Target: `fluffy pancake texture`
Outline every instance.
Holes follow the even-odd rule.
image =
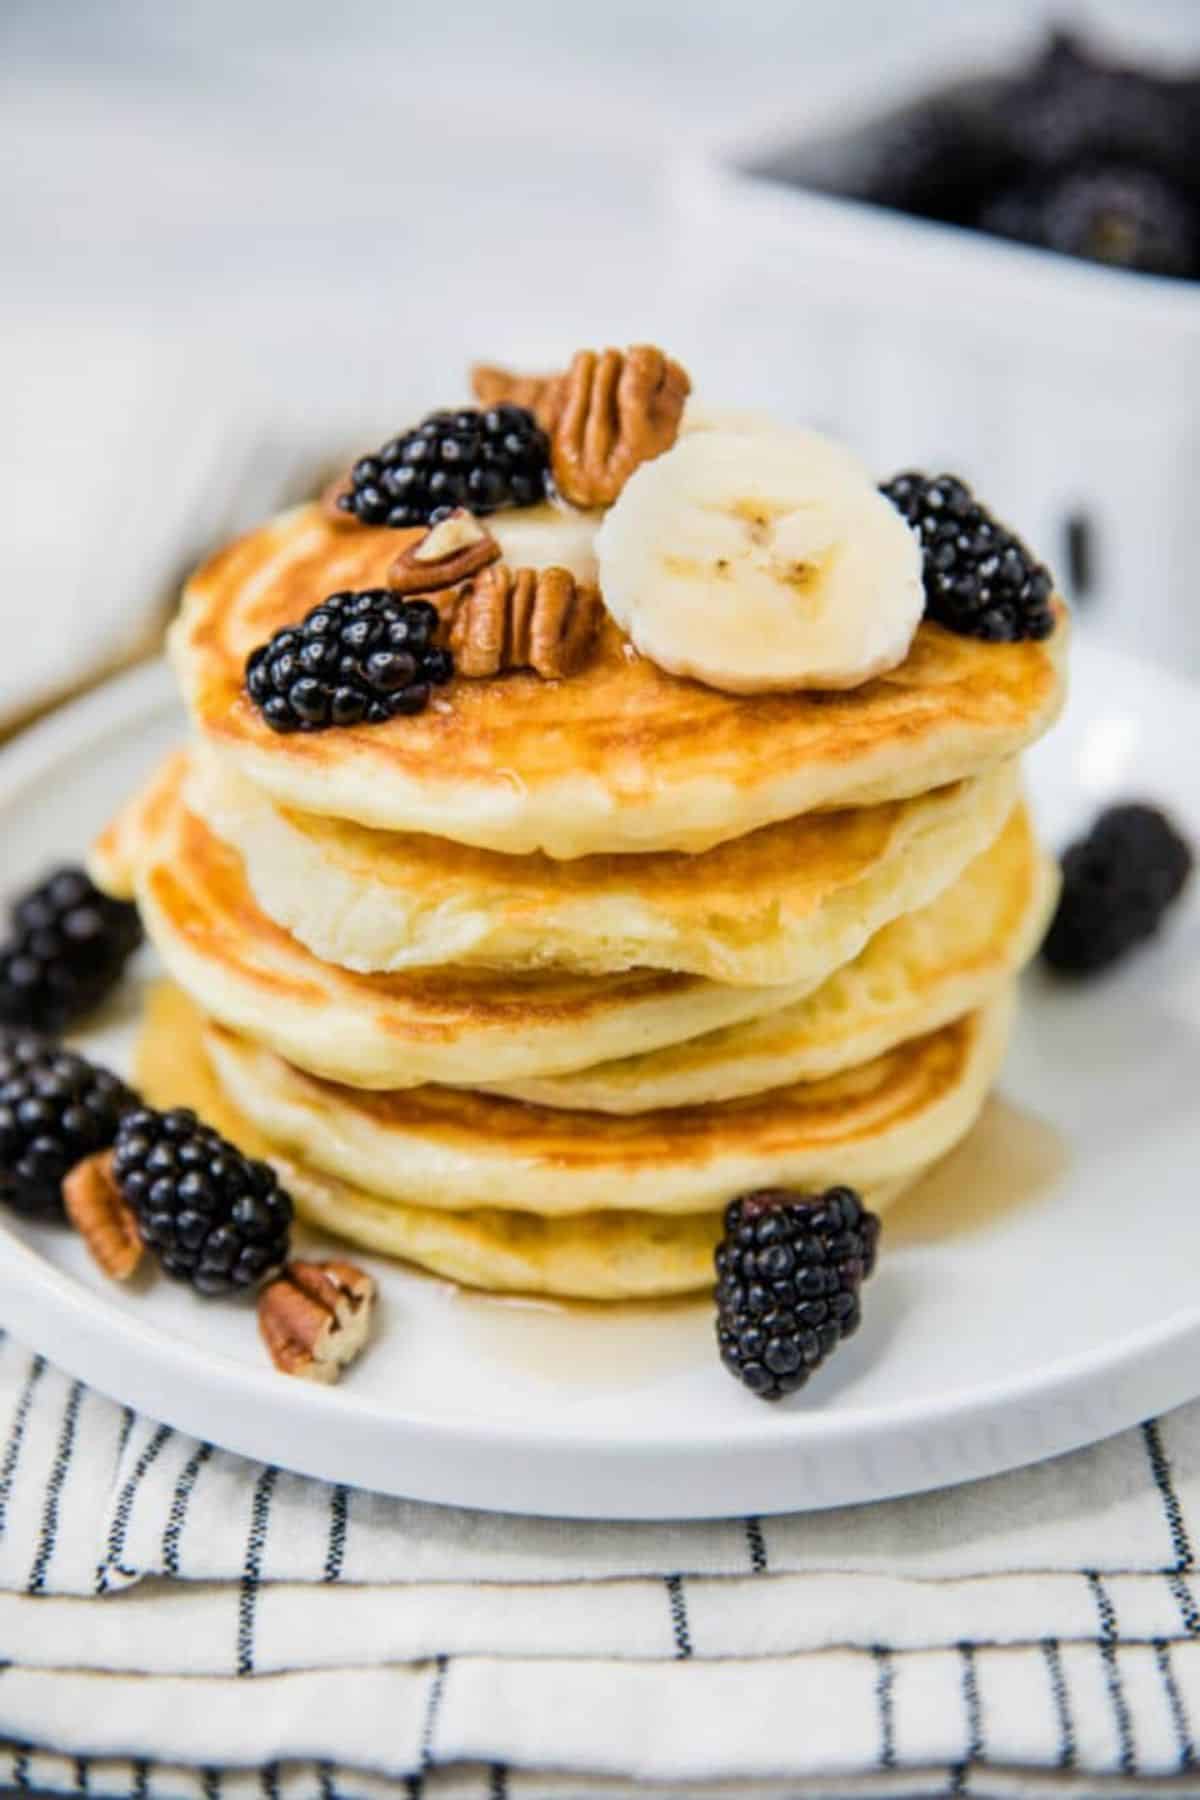
[[[420,534],[378,529],[342,530],[311,505],[284,514],[211,558],[189,582],[171,648],[189,708],[202,735],[283,805],[393,831],[424,832],[512,855],[541,851],[560,859],[606,852],[703,849],[806,812],[896,799],[960,780],[1018,752],[1049,726],[1062,703],[1066,616],[1046,642],[984,643],[923,623],[904,664],[882,677],[843,693],[733,696],[667,674],[636,654],[614,622],[606,620],[593,659],[572,679],[553,683],[523,672],[495,681],[455,681],[423,714],[386,723],[279,737],[269,729],[242,689],[246,656],[335,590],[379,586],[397,553]]]
[[[597,979],[572,971],[498,971],[470,966],[449,966],[382,975],[348,971],[318,958],[266,916],[253,898],[241,859],[190,810],[186,801],[186,756],[173,757],[147,791],[106,830],[93,851],[92,872],[110,892],[135,892],[146,928],[173,977],[213,1016],[314,1073],[363,1087],[388,1088],[435,1082],[472,1086],[557,1074],[660,1047],[790,1004],[861,946],[868,929],[851,915],[826,946],[824,962],[811,953],[805,982],[755,987],[718,984],[694,975],[639,967]],[[891,891],[883,887],[876,906],[887,915],[952,879],[980,842],[995,836],[1012,804],[1015,776],[1003,765],[965,794],[957,788],[929,797],[927,827],[890,869]]]
[[[874,936],[859,956],[803,999],[767,1015],[653,1052],[560,1076],[506,1083],[492,1090],[540,1105],[619,1114],[719,1102],[801,1081],[816,1081],[879,1055],[905,1040],[921,1036],[984,1004],[1037,952],[1060,888],[1058,866],[1039,852],[1026,808],[1017,808],[997,842],[972,862],[960,878],[926,907],[897,919]]]
[[[182,803],[186,758],[174,756],[151,785],[108,828],[93,848],[91,871],[107,892],[136,897],[146,930],[174,979],[212,1016],[314,1073],[364,1087],[392,1088],[432,1081],[472,1084],[556,1072],[652,1048],[783,1004],[796,996],[794,988],[734,988],[667,971],[635,970],[599,981],[573,973],[513,973],[447,968],[392,975],[361,975],[323,963],[262,913],[250,892],[240,860]]]
[[[550,1218],[519,1211],[484,1208],[452,1213],[390,1200],[321,1172],[283,1152],[252,1125],[227,1098],[204,1054],[202,1016],[178,990],[164,984],[151,999],[139,1047],[136,1076],[148,1103],[161,1107],[190,1106],[249,1154],[274,1162],[304,1221],[363,1248],[418,1265],[438,1275],[491,1292],[511,1292],[608,1301],[645,1299],[706,1290],[713,1282],[713,1251],[722,1231],[720,1212],[663,1216],[628,1210]],[[878,1212],[893,1200],[903,1185],[895,1182],[870,1191],[867,1202]]]
[[[997,836],[1017,792],[1015,764],[1001,764],[984,775],[930,793],[876,806],[804,815],[692,856],[677,851],[556,861],[543,855],[514,858],[416,834],[394,834],[278,807],[223,760],[201,751],[194,760],[186,801],[243,859],[249,884],[261,909],[323,960],[358,971],[389,971],[457,962],[520,970],[548,966],[598,974],[644,967],[670,968],[737,985],[811,984],[854,957],[872,934],[900,913],[921,906]]]
[[[379,1093],[319,1081],[245,1038],[213,1026],[205,1037],[207,1053],[226,1092],[237,1095],[239,1109],[271,1140],[328,1172],[398,1201],[449,1210],[514,1206],[546,1216],[632,1208],[651,1213],[688,1213],[720,1208],[734,1194],[759,1187],[785,1185],[820,1188],[842,1180],[856,1186],[903,1179],[950,1149],[971,1125],[1004,1053],[1012,1011],[1010,988],[974,1013],[824,1081],[795,1084],[718,1105],[617,1117],[549,1109],[486,1094],[433,1086]]]

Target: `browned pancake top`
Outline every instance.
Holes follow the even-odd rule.
[[[904,664],[883,677],[844,692],[734,696],[667,673],[634,652],[616,623],[606,619],[594,657],[577,676],[554,683],[525,672],[485,681],[456,680],[418,717],[310,734],[274,735],[243,691],[247,654],[335,591],[384,585],[389,564],[420,532],[337,528],[311,505],[282,516],[221,551],[200,569],[189,586],[179,644],[196,719],[210,740],[235,752],[248,750],[316,772],[353,761],[384,783],[397,772],[436,791],[439,783],[534,790],[576,771],[601,780],[617,806],[630,806],[677,783],[710,780],[752,790],[802,764],[856,765],[887,744],[899,759],[913,756],[925,740],[962,729],[978,746],[972,765],[1017,748],[1051,718],[1060,694],[1061,629],[1046,643],[987,644],[924,623]]]

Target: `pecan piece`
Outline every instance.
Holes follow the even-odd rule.
[[[443,609],[449,643],[459,675],[481,679],[528,667],[547,680],[570,676],[582,666],[595,638],[604,609],[598,588],[578,582],[568,570],[560,567],[514,570],[499,562],[460,586]]]
[[[539,425],[548,433],[552,432],[560,411],[565,394],[565,376],[561,374],[551,375],[522,375],[496,366],[478,364],[470,370],[471,390],[481,406],[485,408],[502,404],[512,404],[523,407],[533,413]]]
[[[75,1166],[64,1179],[62,1191],[65,1210],[99,1268],[112,1279],[124,1281],[138,1269],[143,1253],[143,1246],[134,1209],[125,1199],[114,1177],[112,1151],[103,1151],[90,1156]]]
[[[565,374],[527,377],[489,365],[477,365],[471,372],[473,391],[484,406],[507,402],[529,407],[550,437],[552,470],[559,493],[566,501],[583,508],[611,505],[636,467],[668,450],[676,440],[691,383],[685,369],[655,346],[639,345],[625,350],[579,351]]]
[[[612,505],[637,466],[660,455],[675,443],[691,383],[684,369],[654,346],[636,346],[626,351],[578,352],[567,374],[565,398],[552,432],[552,471],[561,496],[581,508]]]
[[[427,530],[423,536],[403,551],[389,566],[387,584],[396,594],[407,595],[430,592],[453,586],[500,558],[500,545],[468,510],[460,508]]]
[[[375,1293],[374,1279],[355,1266],[338,1260],[319,1263],[292,1261],[260,1291],[257,1306],[259,1329],[276,1368],[286,1374],[326,1384],[337,1381],[341,1369],[359,1354],[367,1339]]]

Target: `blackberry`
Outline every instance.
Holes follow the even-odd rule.
[[[935,96],[892,117],[876,131],[863,155],[863,167],[854,188],[860,197],[879,205],[941,222],[964,225],[973,223],[988,194],[1020,176],[1022,164],[996,131],[987,109],[969,110],[955,100]]]
[[[11,914],[11,935],[0,947],[0,1024],[55,1033],[96,1005],[119,980],[126,961],[141,941],[142,933],[135,906],[103,895],[80,867],[64,866],[56,870],[17,900]]]
[[[333,593],[309,613],[299,625],[277,631],[268,643],[252,652],[246,664],[246,689],[271,729],[281,733],[378,722],[421,711],[428,703],[431,686],[446,683],[454,673],[452,656],[433,642],[440,622],[436,607],[423,600],[402,600],[386,588]]]
[[[115,1141],[114,1173],[122,1193],[136,1212],[141,1236],[169,1274],[210,1297],[253,1286],[287,1260],[293,1207],[270,1165],[250,1160],[212,1129],[201,1124],[193,1111],[182,1108],[160,1113],[142,1107],[123,1116]]]
[[[1115,161],[1154,171],[1187,185],[1194,184],[1194,110],[1186,81],[1152,71],[1107,62],[1077,36],[1056,32],[1034,67],[1013,86],[1003,112],[1015,143],[1035,170],[1053,176],[1095,161]]]
[[[1168,908],[1181,895],[1193,867],[1192,850],[1171,821],[1158,809],[1147,804],[1127,803],[1111,807],[1101,814],[1086,836],[1070,845],[1062,858],[1063,886],[1059,905],[1043,947],[1043,956],[1054,969],[1082,976],[1102,970],[1157,932]]]
[[[851,1188],[838,1186],[821,1194],[805,1195],[783,1189],[760,1189],[734,1200],[726,1210],[724,1237],[716,1252],[718,1345],[724,1365],[757,1396],[772,1401],[800,1388],[860,1323],[859,1288],[874,1268],[880,1223]]]
[[[999,192],[982,210],[978,222],[984,231],[1063,254],[1124,269],[1180,277],[1195,275],[1200,267],[1200,211],[1174,183],[1152,171],[1118,164],[1099,164],[1076,169],[1049,182],[1039,181]]]
[[[0,1197],[20,1213],[51,1218],[63,1217],[61,1183],[77,1162],[112,1145],[122,1116],[139,1105],[136,1097],[115,1075],[27,1031],[0,1032]]]
[[[1085,168],[1065,175],[1046,192],[1040,211],[1040,240],[1049,250],[1126,269],[1180,277],[1194,273],[1197,261],[1197,217],[1194,208],[1170,181],[1151,170],[1111,164]]]
[[[933,478],[908,471],[883,484],[881,490],[916,531],[922,545],[926,615],[956,633],[992,641],[1014,641],[1046,638],[1056,625],[1051,605],[1052,577],[1019,540],[978,503],[966,483],[946,473]]]
[[[434,412],[413,430],[390,440],[377,451],[359,460],[351,470],[350,487],[337,504],[369,526],[411,527],[432,522],[454,508],[464,507],[477,514],[487,514],[505,507],[526,507],[540,502],[546,495],[549,477],[549,442],[530,411],[510,403],[487,408]]]
[[[982,206],[978,220],[979,228],[987,233],[1017,242],[1040,246],[1043,242],[1043,194],[1040,187],[1033,185],[1021,185],[1000,190]]]

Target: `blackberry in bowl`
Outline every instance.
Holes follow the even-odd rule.
[[[1105,52],[1072,33],[1058,31],[1035,56],[942,85],[856,127],[785,148],[751,166],[754,171],[787,184],[1125,269],[1192,280],[1200,276],[1200,91],[1195,70],[1146,67]]]
[[[1187,276],[1195,272],[1200,234],[1200,214],[1172,182],[1151,170],[1108,162],[1071,171],[1047,188],[1039,210],[1040,242],[1053,251],[1123,269],[1173,276]]]

